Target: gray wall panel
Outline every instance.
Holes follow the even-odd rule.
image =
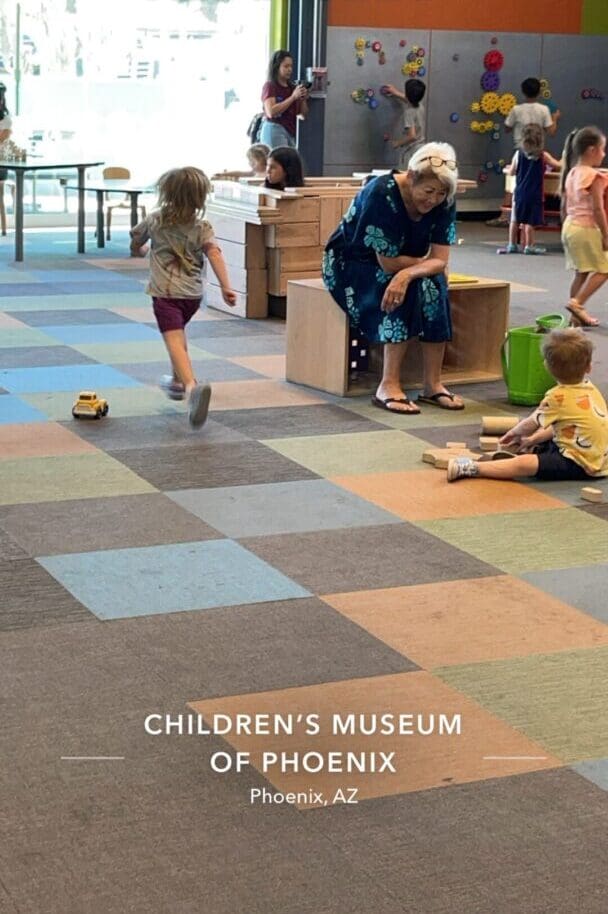
[[[559,158],[566,133],[575,126],[593,122],[608,132],[608,36],[542,35],[518,33],[462,32],[337,28],[328,28],[327,57],[330,83],[326,105],[324,163],[324,174],[343,174],[374,167],[389,167],[397,162],[398,154],[383,138],[383,133],[398,135],[403,110],[401,104],[379,95],[380,86],[385,83],[403,84],[405,77],[399,72],[408,50],[415,44],[425,47],[427,72],[423,79],[427,85],[427,138],[449,141],[456,147],[463,177],[476,178],[485,161],[511,160],[513,136],[502,129],[500,141],[493,141],[488,134],[473,134],[468,127],[472,119],[492,118],[502,125],[503,117],[470,113],[470,102],[482,95],[480,80],[484,71],[483,58],[486,52],[495,47],[503,53],[505,60],[500,75],[499,93],[513,92],[520,101],[520,83],[527,75],[536,75],[549,79],[553,97],[563,114],[558,134],[547,141],[547,148]],[[363,67],[356,64],[354,41],[359,36],[382,42],[388,59],[385,65],[378,65],[378,55],[367,48]],[[501,198],[504,184],[503,175],[490,175],[487,183],[468,193],[468,197]],[[376,89],[379,106],[375,111],[351,101],[350,92],[359,87]],[[595,88],[607,95],[603,101],[582,101],[580,94],[583,88]],[[453,125],[450,121],[451,112],[459,113],[459,121]],[[405,48],[398,47],[400,38],[408,40]],[[498,39],[496,46],[491,44],[492,36]]]
[[[429,44],[430,32],[424,31],[383,29],[371,30],[332,27],[328,29],[327,60],[330,83],[326,107],[324,169],[326,174],[334,174],[336,166],[348,166],[345,173],[368,167],[388,167],[397,163],[398,152],[382,139],[385,132],[397,137],[403,115],[403,106],[397,101],[388,99],[380,94],[380,86],[389,83],[401,87],[406,79],[399,70],[413,44],[424,47],[427,53],[427,74],[430,65]],[[354,43],[357,37],[381,41],[386,54],[386,64],[378,64],[378,55],[368,48],[363,66],[357,66]],[[379,104],[378,108],[372,111],[368,106],[354,103],[351,99],[351,92],[358,87],[375,89]],[[402,37],[408,42],[405,48],[399,48],[399,41]]]
[[[480,81],[484,71],[483,59],[487,51],[496,48],[504,54],[504,66],[499,72],[500,82],[498,93],[512,92],[519,100],[521,79],[539,73],[541,54],[541,36],[528,34],[438,31],[432,33],[432,50],[433,62],[428,81],[429,106],[428,111],[428,136],[449,141],[456,147],[462,177],[476,179],[482,165],[487,161],[496,162],[502,158],[510,162],[513,147],[512,135],[500,129],[501,139],[494,142],[489,134],[472,133],[469,126],[472,120],[493,120],[502,126],[504,118],[500,115],[473,114],[470,110],[472,100],[479,100],[483,92]],[[487,182],[475,191],[468,192],[467,197],[483,196],[501,197],[504,186],[504,176],[491,174]],[[455,125],[450,122],[451,112],[457,112],[461,117]],[[499,38],[497,45],[491,45],[491,37]],[[457,53],[458,61],[452,60]]]
[[[608,36],[582,36],[548,35],[543,38],[542,62],[544,74],[550,81],[554,99],[563,114],[555,139],[549,139],[549,148],[559,154],[569,130],[593,123],[608,133]],[[585,88],[601,89],[605,97],[603,101],[594,100],[582,101],[580,91]]]

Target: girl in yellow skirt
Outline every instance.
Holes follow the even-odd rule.
[[[587,301],[608,279],[608,222],[605,206],[605,197],[608,186],[608,180],[605,174],[597,170],[604,158],[606,150],[606,137],[597,127],[589,126],[571,133],[567,138],[563,156],[564,162],[561,191],[562,241],[565,250],[567,266],[576,272],[570,288],[570,299],[566,309],[571,313],[571,325],[585,327],[597,326],[599,321],[588,313],[585,306]]]

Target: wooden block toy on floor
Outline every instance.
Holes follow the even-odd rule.
[[[603,490],[591,487],[583,487],[581,490],[581,497],[585,500],[590,502],[599,503],[603,503],[604,499],[604,494]]]
[[[447,441],[445,447],[451,449],[456,448],[467,449],[467,446],[466,442],[461,442]]]
[[[481,431],[483,436],[501,436],[505,434],[519,423],[519,418],[515,416],[510,417],[508,416],[503,417],[499,416],[483,416],[481,422]]]
[[[499,445],[499,437],[489,436],[480,436],[479,441],[479,447],[484,451],[494,451],[498,449]]]
[[[458,457],[467,457],[476,460],[480,460],[482,455],[471,451],[465,447],[463,448],[434,448],[424,451],[422,457],[423,461],[431,464],[436,468],[443,469],[447,468],[449,460]]]

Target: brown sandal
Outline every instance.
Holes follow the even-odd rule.
[[[565,309],[571,314],[570,326],[584,328],[595,327],[599,325],[599,320],[590,316],[584,307],[580,305],[577,299],[571,298]]]

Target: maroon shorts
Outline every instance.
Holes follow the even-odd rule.
[[[200,308],[201,299],[187,299],[165,298],[152,297],[154,312],[160,332],[163,333],[173,330],[183,330],[196,312]]]

